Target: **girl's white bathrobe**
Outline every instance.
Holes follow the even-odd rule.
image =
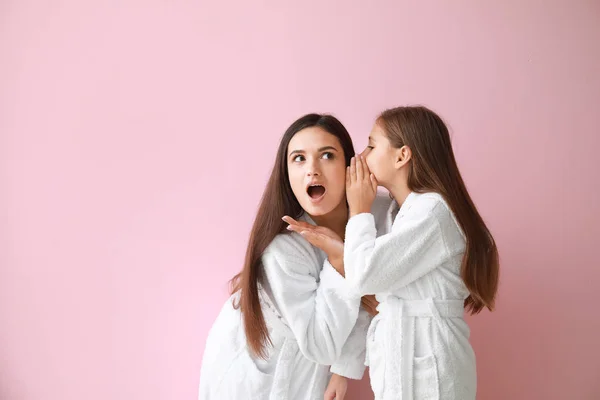
[[[474,352],[469,342],[470,330],[464,319],[464,300],[470,295],[461,278],[461,264],[465,249],[465,237],[448,205],[440,195],[432,193],[421,194],[411,193],[399,209],[397,203],[378,197],[374,205],[374,210],[389,206],[388,212],[356,215],[349,220],[346,230],[344,259],[346,278],[357,296],[376,293],[379,314],[374,318],[368,331],[366,364],[370,367],[371,384],[377,400],[475,400],[476,386],[476,369]],[[376,224],[387,228],[388,234],[378,237]]]
[[[262,258],[263,270],[263,280],[259,290],[262,309],[273,345],[268,347],[268,359],[264,360],[253,357],[248,348],[240,310],[234,308],[232,303],[239,297],[236,293],[226,302],[211,330],[207,339],[201,370],[199,400],[322,400],[332,372],[353,379],[361,379],[364,373],[366,335],[371,318],[360,306],[360,296],[352,296],[346,281],[327,261],[325,253],[309,244],[303,237],[295,233],[279,234],[268,247]],[[302,220],[312,223],[307,215]]]

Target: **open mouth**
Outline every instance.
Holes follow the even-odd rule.
[[[324,195],[326,191],[325,187],[321,185],[317,184],[313,184],[315,185],[309,185],[307,188],[307,193],[312,200],[317,200],[321,199]]]

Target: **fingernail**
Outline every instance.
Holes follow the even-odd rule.
[[[293,231],[293,229],[291,225],[289,225],[285,228],[288,229],[286,230]]]

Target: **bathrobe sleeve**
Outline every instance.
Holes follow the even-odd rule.
[[[358,380],[362,379],[366,368],[365,364],[366,352],[366,342],[367,332],[372,319],[368,312],[361,308],[359,314],[357,321],[349,337],[343,347],[341,356],[338,359],[331,367],[331,372],[348,378]]]
[[[447,207],[439,201],[426,198],[415,204],[405,213],[399,213],[390,233],[377,237],[373,214],[366,213],[360,214],[351,218],[347,224],[344,254],[345,275],[355,295],[375,294],[395,291],[417,280],[441,265],[448,256],[448,249],[444,239],[444,228],[458,229]]]
[[[321,270],[315,251],[309,243],[296,233],[278,235],[264,253],[262,259],[264,275],[268,281],[273,299],[283,318],[293,333],[304,356],[312,361],[325,365],[331,365],[337,361],[342,353],[342,349],[355,325],[358,317],[360,305],[360,296],[351,295],[347,281],[326,260]]]

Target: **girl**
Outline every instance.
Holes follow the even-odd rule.
[[[351,217],[346,228],[344,256],[345,276],[351,287],[349,296],[376,294],[379,314],[372,320],[367,339],[367,363],[370,367],[371,384],[377,400],[421,400],[428,399],[461,400],[476,399],[476,371],[475,356],[469,341],[470,331],[463,317],[464,307],[474,315],[484,308],[493,309],[498,285],[499,261],[495,242],[469,195],[459,172],[453,153],[447,128],[438,115],[424,107],[399,107],[382,112],[372,130],[367,149],[358,157],[353,159],[347,173],[347,195]],[[386,188],[394,199],[388,213],[386,235],[377,238],[374,216],[370,212],[378,184]],[[331,233],[317,232],[304,224],[293,227],[318,247],[328,248],[336,243]]]
[[[282,216],[287,215],[324,227],[342,237],[349,216],[345,193],[345,171],[354,152],[350,136],[344,127],[336,118],[327,115],[309,114],[299,119],[290,126],[281,140],[274,167],[262,198],[250,236],[243,270],[232,281],[232,295],[222,309],[207,338],[200,379],[200,400],[256,399],[261,400],[309,400],[332,399],[343,400],[347,378],[361,379],[364,372],[366,333],[371,317],[363,310],[359,311],[361,296],[349,296],[348,284],[337,271],[343,262],[343,245],[325,252],[308,244],[296,233],[287,231]],[[334,373],[327,389],[330,372]]]

